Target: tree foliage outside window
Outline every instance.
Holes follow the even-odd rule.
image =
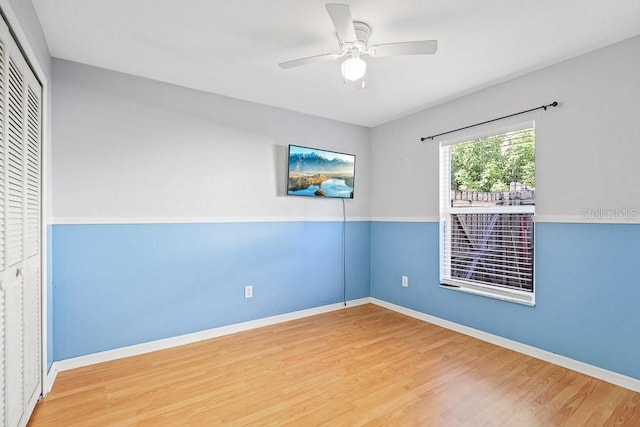
[[[535,188],[535,146],[533,128],[528,130],[476,139],[467,143],[459,144],[451,147],[451,190],[458,190],[488,192],[509,191],[510,183],[515,182],[522,184],[530,188]]]

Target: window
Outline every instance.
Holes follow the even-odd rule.
[[[534,306],[534,231],[533,216],[535,209],[535,141],[533,125],[529,124],[515,129],[454,144],[441,144],[440,153],[441,185],[440,270],[441,286],[457,290]]]

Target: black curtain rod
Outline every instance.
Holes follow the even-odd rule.
[[[504,116],[490,120],[463,127],[453,130],[441,133],[427,137],[422,137],[421,140],[423,142],[428,139],[432,140],[437,137],[467,129],[485,124],[504,119],[519,115],[538,110],[543,109],[546,111],[548,107],[557,107],[559,102],[555,101],[549,104],[519,112]]]

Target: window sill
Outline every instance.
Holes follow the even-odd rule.
[[[533,307],[535,306],[535,296],[533,293],[514,291],[507,289],[502,289],[477,286],[461,283],[440,283],[441,288],[485,297],[528,306]]]

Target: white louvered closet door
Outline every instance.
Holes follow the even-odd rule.
[[[1,425],[6,425],[5,392],[7,378],[6,373],[5,353],[6,349],[5,336],[6,323],[5,314],[6,313],[5,294],[7,288],[5,270],[5,246],[6,236],[4,219],[6,202],[5,197],[5,167],[4,163],[6,147],[5,138],[5,95],[6,77],[4,65],[6,56],[4,43],[5,35],[4,28],[2,28],[0,34],[0,375],[0,417]]]
[[[7,427],[22,426],[26,424],[41,392],[41,329],[40,238],[41,234],[40,219],[40,205],[41,87],[9,33],[4,22],[0,22],[0,192],[0,309],[0,335],[2,378],[0,406],[0,418]]]

